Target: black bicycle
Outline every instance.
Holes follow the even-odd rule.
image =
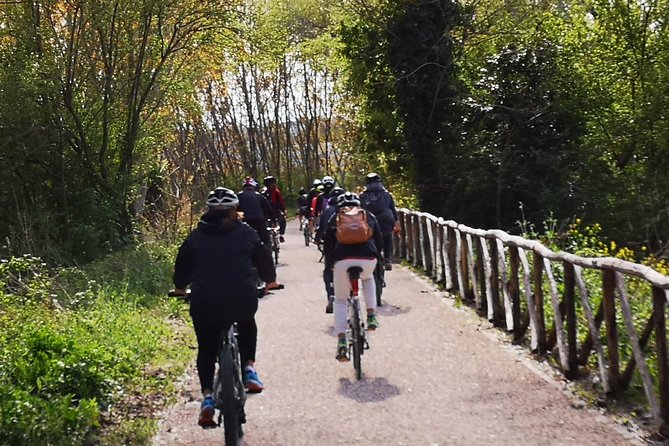
[[[275,264],[278,264],[279,255],[280,249],[280,241],[279,237],[280,237],[278,224],[276,220],[269,220],[267,230],[270,236],[270,248],[273,255]]]
[[[243,372],[238,341],[236,324],[232,323],[228,328],[223,330],[221,334],[221,339],[217,354],[217,368],[214,379],[214,390],[215,406],[219,411],[216,427],[224,426],[225,446],[238,446],[243,435],[242,424],[246,423],[245,405],[246,399],[246,392],[242,377]],[[189,302],[189,295],[184,296],[170,291],[169,296],[182,298],[185,302]],[[264,288],[257,293],[264,293]]]
[[[359,283],[360,275],[362,271],[362,267],[350,267],[347,271],[349,277],[351,288],[348,300],[348,339],[349,353],[353,360],[353,364],[356,375],[356,379],[360,380],[362,377],[362,368],[361,361],[364,350],[369,349],[369,345],[366,336],[366,332],[364,324],[361,319],[361,313],[359,297]]]

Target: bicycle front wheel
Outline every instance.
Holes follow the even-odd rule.
[[[358,299],[353,299],[351,306],[351,312],[352,312],[350,320],[351,326],[351,335],[353,364],[356,375],[356,379],[360,380],[362,376],[361,358],[363,347],[363,342],[362,327],[360,319],[360,305]]]
[[[239,390],[235,383],[235,376],[236,372],[231,349],[225,349],[220,353],[218,377],[221,385],[221,393],[220,398],[222,402],[222,406],[221,410],[223,419],[225,442],[225,446],[239,446],[241,434],[241,423],[239,407],[241,396],[237,394]]]

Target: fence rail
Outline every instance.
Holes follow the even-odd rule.
[[[457,292],[495,325],[512,333],[514,342],[520,343],[529,338],[531,351],[544,355],[550,352],[556,355],[561,370],[568,379],[575,379],[594,353],[603,389],[609,395],[621,394],[629,387],[637,370],[652,415],[661,434],[669,435],[669,369],[667,357],[667,339],[666,314],[669,303],[669,278],[646,266],[614,258],[586,258],[563,252],[554,252],[538,242],[510,235],[503,231],[475,229],[425,213],[399,209],[401,231],[395,238],[395,252],[415,266],[423,268],[432,279]],[[634,314],[628,289],[632,280],[640,283],[634,290],[648,290],[651,314]],[[651,356],[656,366],[652,372],[647,364]],[[625,369],[620,369],[626,355],[628,360]],[[641,318],[643,330],[636,330]],[[591,285],[598,280],[599,286]]]

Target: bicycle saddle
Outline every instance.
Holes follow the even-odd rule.
[[[358,266],[352,266],[347,269],[347,271],[351,277],[358,278],[362,272],[362,268]]]

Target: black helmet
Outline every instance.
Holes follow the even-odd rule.
[[[306,194],[306,192],[304,188],[305,187],[301,187],[298,193],[300,194],[298,195],[302,195]]]
[[[382,181],[380,176],[376,173],[372,172],[366,175],[366,183],[369,184]]]
[[[271,176],[268,176],[264,177],[263,183],[265,186],[269,186],[271,184],[276,184],[276,180],[277,181],[275,177],[270,175]]]
[[[332,197],[338,197],[346,191],[342,188],[338,186],[336,186],[332,189],[331,196]]]
[[[209,208],[222,209],[235,209],[239,205],[239,201],[237,196],[232,190],[222,187],[218,187],[210,192],[207,198],[207,205]]]
[[[350,206],[360,206],[360,201],[359,197],[356,193],[350,192],[345,192],[338,196],[337,203],[337,207]]]

